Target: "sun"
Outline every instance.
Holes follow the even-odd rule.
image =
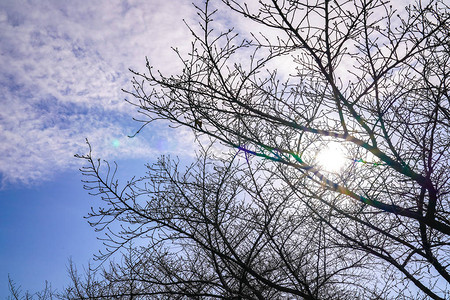
[[[330,142],[321,150],[320,150],[317,156],[317,162],[321,169],[330,172],[338,172],[344,165],[346,158],[345,153],[345,149],[340,143],[334,142]]]

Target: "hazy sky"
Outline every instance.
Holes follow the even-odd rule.
[[[125,95],[120,88],[130,88],[131,75],[128,68],[144,71],[146,55],[159,68],[168,72],[176,70],[175,57],[169,46],[185,47],[190,45],[190,35],[182,19],[194,25],[195,11],[190,1],[176,0],[85,1],[1,0],[0,5],[0,144],[0,271],[0,300],[8,296],[7,281],[8,274],[25,289],[35,291],[43,286],[45,280],[52,282],[54,288],[60,289],[67,280],[66,266],[69,256],[81,267],[102,246],[82,216],[86,215],[94,199],[83,190],[78,169],[83,163],[73,157],[75,153],[86,153],[85,137],[90,139],[95,155],[111,160],[118,159],[124,174],[144,173],[144,162],[151,162],[163,152],[186,156],[192,155],[192,140],[187,131],[172,131],[163,124],[155,124],[134,139],[127,138],[140,127],[131,117],[137,116],[134,109],[124,102]]]

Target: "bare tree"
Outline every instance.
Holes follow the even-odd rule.
[[[164,157],[149,169],[148,175],[120,186],[114,176],[116,168],[106,163],[106,170],[89,154],[82,156],[89,164],[82,170],[87,177],[86,187],[105,201],[106,206],[90,213],[91,225],[107,231],[105,259],[119,252],[133,240],[139,240],[122,263],[115,264],[104,274],[105,284],[128,287],[122,296],[162,299],[171,298],[277,299],[282,298],[327,299],[443,299],[447,297],[450,282],[449,161],[449,83],[449,6],[443,1],[417,2],[400,15],[385,1],[299,1],[277,0],[246,3],[239,1],[223,0],[222,8],[254,22],[261,34],[249,34],[243,29],[216,32],[213,17],[223,12],[214,10],[209,0],[199,9],[199,27],[190,27],[193,37],[192,50],[186,54],[176,51],[184,68],[180,74],[168,76],[154,70],[148,59],[146,73],[134,72],[132,98],[127,100],[145,116],[143,127],[158,119],[169,120],[173,125],[193,128],[201,147],[196,162],[183,170],[177,161]],[[317,163],[318,153],[331,142],[339,143],[345,150],[347,164],[333,172]],[[289,60],[289,70],[279,68]],[[121,230],[111,229],[120,222]]]
[[[57,299],[57,293],[52,289],[51,284],[49,284],[46,280],[45,283],[45,287],[39,292],[33,293],[29,293],[31,292],[27,291],[23,294],[21,286],[19,286],[12,280],[10,276],[9,277],[8,275],[10,296],[7,298],[10,300],[29,300],[33,299],[42,300],[48,300]]]

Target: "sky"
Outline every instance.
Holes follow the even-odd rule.
[[[125,180],[133,175],[144,175],[144,164],[153,162],[162,154],[176,155],[186,159],[193,158],[195,148],[191,132],[181,129],[173,130],[163,123],[154,123],[134,138],[127,138],[141,127],[131,117],[138,117],[136,110],[123,100],[127,96],[121,89],[131,89],[129,68],[145,72],[145,56],[158,69],[167,74],[175,74],[180,67],[171,47],[176,46],[184,53],[188,52],[192,38],[182,19],[194,27],[199,20],[190,0],[99,0],[89,1],[73,0],[0,0],[0,250],[0,299],[5,299],[8,294],[8,274],[24,290],[34,292],[43,288],[46,279],[59,290],[69,283],[67,268],[69,257],[81,269],[102,246],[98,236],[83,218],[97,201],[83,190],[79,169],[84,163],[73,154],[86,154],[88,150],[85,139],[89,138],[95,157],[118,161],[120,176]],[[218,25],[249,29],[248,21],[238,21],[230,14],[222,19],[217,15]]]
[[[82,187],[79,169],[84,163],[73,154],[86,154],[88,149],[84,139],[88,138],[93,147],[94,157],[118,161],[121,177],[125,179],[145,172],[144,164],[154,162],[159,155],[164,154],[192,157],[194,150],[191,132],[183,130],[172,130],[164,123],[154,123],[133,139],[127,138],[141,126],[131,119],[138,116],[134,108],[125,103],[122,88],[129,89],[132,76],[128,69],[144,71],[146,55],[158,70],[172,74],[177,70],[176,57],[169,47],[176,46],[187,51],[191,41],[190,34],[182,20],[195,25],[195,10],[189,1],[178,0],[80,1],[46,0],[0,0],[0,154],[0,255],[0,300],[8,296],[8,274],[24,290],[35,292],[42,288],[46,279],[59,290],[68,283],[67,268],[69,257],[81,269],[102,246],[95,233],[83,218],[95,201]]]

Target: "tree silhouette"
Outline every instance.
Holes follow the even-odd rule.
[[[221,4],[208,2],[198,8],[199,27],[190,27],[193,39],[191,50],[186,55],[175,49],[184,68],[181,73],[168,76],[154,70],[149,59],[145,73],[133,71],[133,88],[127,101],[145,116],[141,129],[157,119],[169,120],[173,126],[191,127],[196,135],[200,150],[195,163],[185,168],[176,160],[164,157],[148,168],[148,175],[121,186],[114,177],[117,168],[96,160],[90,154],[79,156],[88,162],[82,170],[86,177],[86,188],[103,199],[105,206],[89,213],[90,224],[100,230],[107,230],[106,251],[99,257],[105,260],[126,248],[131,241],[137,241],[122,263],[113,263],[99,284],[110,288],[108,296],[131,295],[119,287],[128,285],[136,298],[168,299],[179,298],[268,299],[296,298],[304,299],[443,299],[449,296],[450,231],[449,212],[449,102],[449,7],[444,1],[416,2],[399,15],[388,2],[379,0],[323,1],[265,0],[248,2],[223,0]],[[318,154],[330,142],[338,142],[346,152],[345,164],[339,171],[330,171],[316,163]],[[232,13],[254,24],[259,33],[251,34],[244,28],[224,30],[212,19],[222,13]],[[86,282],[76,277],[73,285]],[[81,292],[78,298],[89,297]]]

